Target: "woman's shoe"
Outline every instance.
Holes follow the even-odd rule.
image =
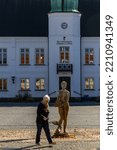
[[[36,143],[36,145],[41,146],[41,144],[40,143]]]
[[[49,145],[55,145],[57,143],[55,142],[50,142]]]

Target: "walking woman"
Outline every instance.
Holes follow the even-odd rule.
[[[36,140],[36,144],[39,145],[40,145],[40,139],[42,128],[43,128],[46,135],[46,137],[48,141],[49,144],[56,144],[56,142],[53,142],[50,134],[49,124],[48,119],[49,121],[48,115],[49,117],[49,105],[50,97],[47,95],[46,94],[43,98],[43,99],[38,106],[37,111],[37,116],[36,121],[37,129]]]

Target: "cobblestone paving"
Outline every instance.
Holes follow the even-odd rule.
[[[35,122],[36,108],[38,107],[30,107],[24,106],[22,107],[0,107],[0,150],[36,150],[40,149],[45,150],[99,150],[100,144],[99,140],[100,140],[99,118],[99,106],[74,106],[70,107],[70,109],[68,119],[68,132],[70,136],[71,134],[70,138],[54,138],[53,140],[57,142],[57,144],[51,147],[49,147],[47,140],[46,140],[44,132],[42,132],[41,140],[41,144],[42,144],[40,147],[35,145],[35,139],[36,129]],[[56,118],[58,118],[57,108],[51,107],[50,108],[50,121],[56,120]],[[51,134],[53,134],[55,130],[56,127],[54,126],[50,123]]]
[[[46,140],[44,132],[42,132],[41,141],[42,146],[39,147],[35,145],[35,138],[36,130],[34,129],[17,129],[15,130],[1,130],[0,133],[0,138],[2,138],[2,140],[0,140],[0,148],[4,150],[17,149],[23,150],[43,149],[43,148],[47,150],[49,149],[58,150],[97,150],[99,147],[99,129],[75,129],[75,133],[72,128],[68,130],[70,137],[68,138],[54,138],[52,139],[58,143],[52,147],[49,147],[47,140]],[[55,133],[53,132],[55,131],[51,130],[51,134]]]

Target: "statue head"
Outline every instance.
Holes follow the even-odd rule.
[[[66,81],[62,81],[61,84],[62,89],[66,89],[67,85],[67,82]]]

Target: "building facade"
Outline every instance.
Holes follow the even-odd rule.
[[[88,97],[100,97],[100,38],[96,34],[92,36],[82,36],[82,25],[81,20],[83,15],[78,9],[77,5],[79,4],[78,0],[73,0],[72,6],[70,1],[55,1],[51,0],[51,9],[48,13],[48,36],[42,36],[41,34],[37,36],[19,36],[15,35],[11,36],[0,36],[0,99],[7,99],[19,97],[30,97],[37,98],[42,97],[46,94],[48,94],[52,97],[56,97],[59,90],[61,81],[63,80],[67,81],[67,87],[70,92],[71,97],[79,98],[87,96]]]

